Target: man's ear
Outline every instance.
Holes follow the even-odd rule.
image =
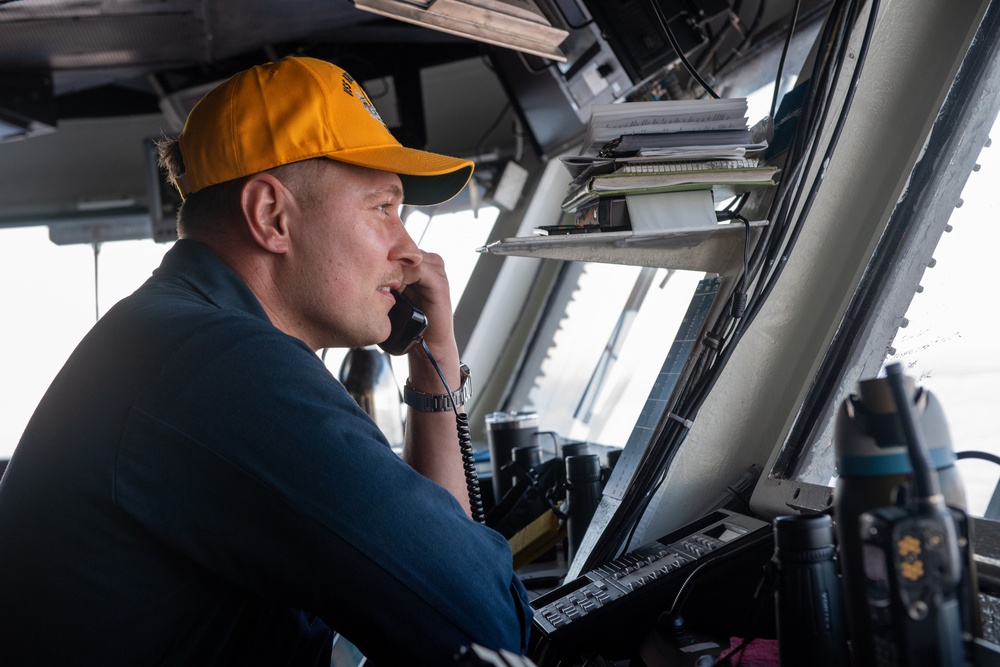
[[[241,204],[244,220],[251,237],[257,245],[269,252],[280,254],[287,252],[289,246],[288,229],[288,218],[292,204],[291,194],[280,180],[267,172],[251,175],[241,190]]]

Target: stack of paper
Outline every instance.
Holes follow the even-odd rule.
[[[749,189],[776,185],[779,169],[760,164],[759,157],[768,144],[754,139],[754,133],[746,124],[747,103],[745,98],[638,102],[594,106],[580,155],[560,158],[572,177],[569,191],[563,203],[563,210],[576,211],[591,207],[600,197],[706,190],[711,190],[717,200],[727,199]]]
[[[589,124],[583,141],[582,154],[596,154],[610,142],[624,136],[685,132],[705,132],[719,130],[747,130],[747,98],[723,98],[721,99],[648,101],[593,105]]]

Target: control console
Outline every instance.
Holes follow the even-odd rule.
[[[596,637],[612,635],[614,628],[671,608],[675,597],[696,568],[733,554],[743,548],[758,545],[762,542],[772,543],[770,523],[725,510],[718,510],[697,521],[596,568],[534,600],[534,629],[554,644],[564,647],[587,647]]]

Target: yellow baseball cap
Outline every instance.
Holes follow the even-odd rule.
[[[179,137],[180,149],[186,171],[176,183],[183,196],[216,184],[302,160],[321,157],[398,174],[403,184],[405,204],[432,205],[451,199],[463,189],[472,176],[474,162],[402,146],[393,136],[360,86],[345,70],[327,61],[306,57],[288,57],[240,72],[210,91],[192,110]]]

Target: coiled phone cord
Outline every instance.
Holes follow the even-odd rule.
[[[456,417],[456,422],[461,453],[472,518],[479,523],[485,523],[485,516],[477,471],[472,446],[472,442],[468,416],[464,411],[460,412],[454,401],[454,396],[440,367],[431,353],[425,341],[420,336],[420,343],[425,353],[435,369],[443,384]]]
[[[459,441],[469,498],[471,512],[474,520],[480,523],[485,523],[485,517],[477,471],[471,441],[468,415],[464,412],[460,412],[456,409],[456,419]]]

